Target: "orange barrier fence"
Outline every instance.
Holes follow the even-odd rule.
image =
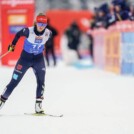
[[[134,51],[134,39],[132,38],[134,34],[134,23],[130,21],[125,21],[123,22],[118,22],[116,25],[112,26],[108,29],[102,29],[95,30],[93,31],[94,43],[94,56],[95,64],[98,66],[103,65],[103,68],[106,70],[111,71],[117,73],[129,74],[133,74],[134,72],[134,55],[132,51],[133,49]],[[100,46],[102,47],[98,50],[98,46]],[[101,40],[97,38],[101,38],[102,42]],[[98,52],[100,53],[98,55],[97,51]],[[101,52],[101,56],[100,54]],[[131,58],[131,62],[130,60]],[[100,44],[101,43],[103,44]]]

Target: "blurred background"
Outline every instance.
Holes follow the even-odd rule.
[[[134,41],[133,36],[133,31],[134,27],[133,23],[134,17],[134,0],[108,0],[110,1],[102,0],[39,0],[1,0],[0,3],[0,55],[4,54],[7,50],[7,46],[12,40],[17,31],[23,28],[28,26],[32,26],[34,22],[35,16],[42,12],[47,15],[49,20],[48,27],[52,30],[53,34],[53,38],[51,42],[50,41],[46,43],[46,49],[44,53],[44,56],[46,60],[47,66],[55,66],[58,64],[59,60],[63,61],[67,65],[74,65],[78,67],[89,67],[93,65],[101,68],[105,70],[111,71],[120,74],[134,74],[133,63],[134,59],[133,48]],[[20,54],[21,50],[23,46],[23,38],[18,43],[16,50],[14,54],[10,54],[0,59],[1,66],[14,66]],[[80,62],[86,59],[87,63]]]
[[[48,19],[49,19],[47,27],[52,30],[53,38],[45,44],[44,58],[47,66],[47,73],[45,83],[45,90],[43,107],[44,107],[46,113],[54,114],[58,115],[63,114],[63,118],[43,117],[25,116],[24,113],[32,113],[34,110],[36,86],[36,80],[32,69],[28,70],[25,76],[7,102],[3,109],[0,110],[0,130],[1,134],[67,134],[134,134],[134,106],[134,77],[130,77],[134,75],[134,0],[0,0],[0,57],[7,52],[8,45],[9,45],[17,32],[23,28],[33,26],[36,16],[41,12],[47,15]],[[6,55],[2,58],[0,58],[0,95],[5,87],[5,86],[10,79],[15,65],[19,57],[23,47],[23,37],[17,43],[15,51]]]

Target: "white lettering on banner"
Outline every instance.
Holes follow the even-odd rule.
[[[14,6],[24,4],[33,4],[34,2],[34,0],[4,0],[0,3],[3,5],[6,4],[4,5],[8,4],[12,6]]]
[[[8,10],[7,13],[27,13],[27,10],[25,9],[16,9],[12,10]]]
[[[26,16],[26,15],[9,15],[8,18],[8,24],[12,25],[23,24],[21,25],[26,24],[27,19]]]

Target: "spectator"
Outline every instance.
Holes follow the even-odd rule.
[[[109,7],[109,13],[107,15],[107,28],[112,25],[116,23],[116,18],[114,10],[114,7],[112,3]]]
[[[114,4],[114,9],[115,13],[116,21],[128,20],[129,18],[129,12],[126,10],[123,9],[125,8],[123,2],[121,1],[116,1],[112,4]]]
[[[93,41],[94,43],[93,39],[92,30],[94,29],[93,25],[92,25],[94,20],[90,20],[89,24],[90,23],[89,29],[86,34],[87,34],[90,41],[89,48],[90,55],[93,61],[93,50],[94,46],[92,45],[94,45]]]
[[[95,22],[95,27],[98,28],[102,27],[106,28],[108,24],[107,17],[107,15],[109,12],[108,4],[106,3],[103,4],[98,8],[97,13],[98,11]]]
[[[133,4],[131,5],[130,6],[129,19],[132,21],[134,21],[134,5]]]
[[[69,49],[75,50],[77,53],[78,58],[80,59],[81,57],[79,53],[78,47],[79,47],[80,40],[81,34],[81,32],[76,22],[73,22],[69,28],[68,30],[67,28],[67,32],[66,30],[65,34],[67,37],[68,41],[68,45]]]
[[[93,46],[94,48],[93,43],[93,38],[92,34],[88,34],[89,40],[90,40],[89,49],[92,60],[93,60],[94,56],[93,58]]]
[[[50,22],[48,21],[47,29],[48,27],[52,32],[53,33],[50,39],[47,41],[45,49],[45,53],[47,64],[48,67],[50,64],[50,62],[49,57],[50,59],[49,54],[53,55],[52,56],[54,66],[56,66],[56,57],[54,49],[54,40],[58,33],[56,29],[50,25]]]

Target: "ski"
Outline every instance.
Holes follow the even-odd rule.
[[[61,115],[56,115],[44,113],[24,113],[25,115],[38,116],[44,116],[57,117],[63,117],[62,113]]]

